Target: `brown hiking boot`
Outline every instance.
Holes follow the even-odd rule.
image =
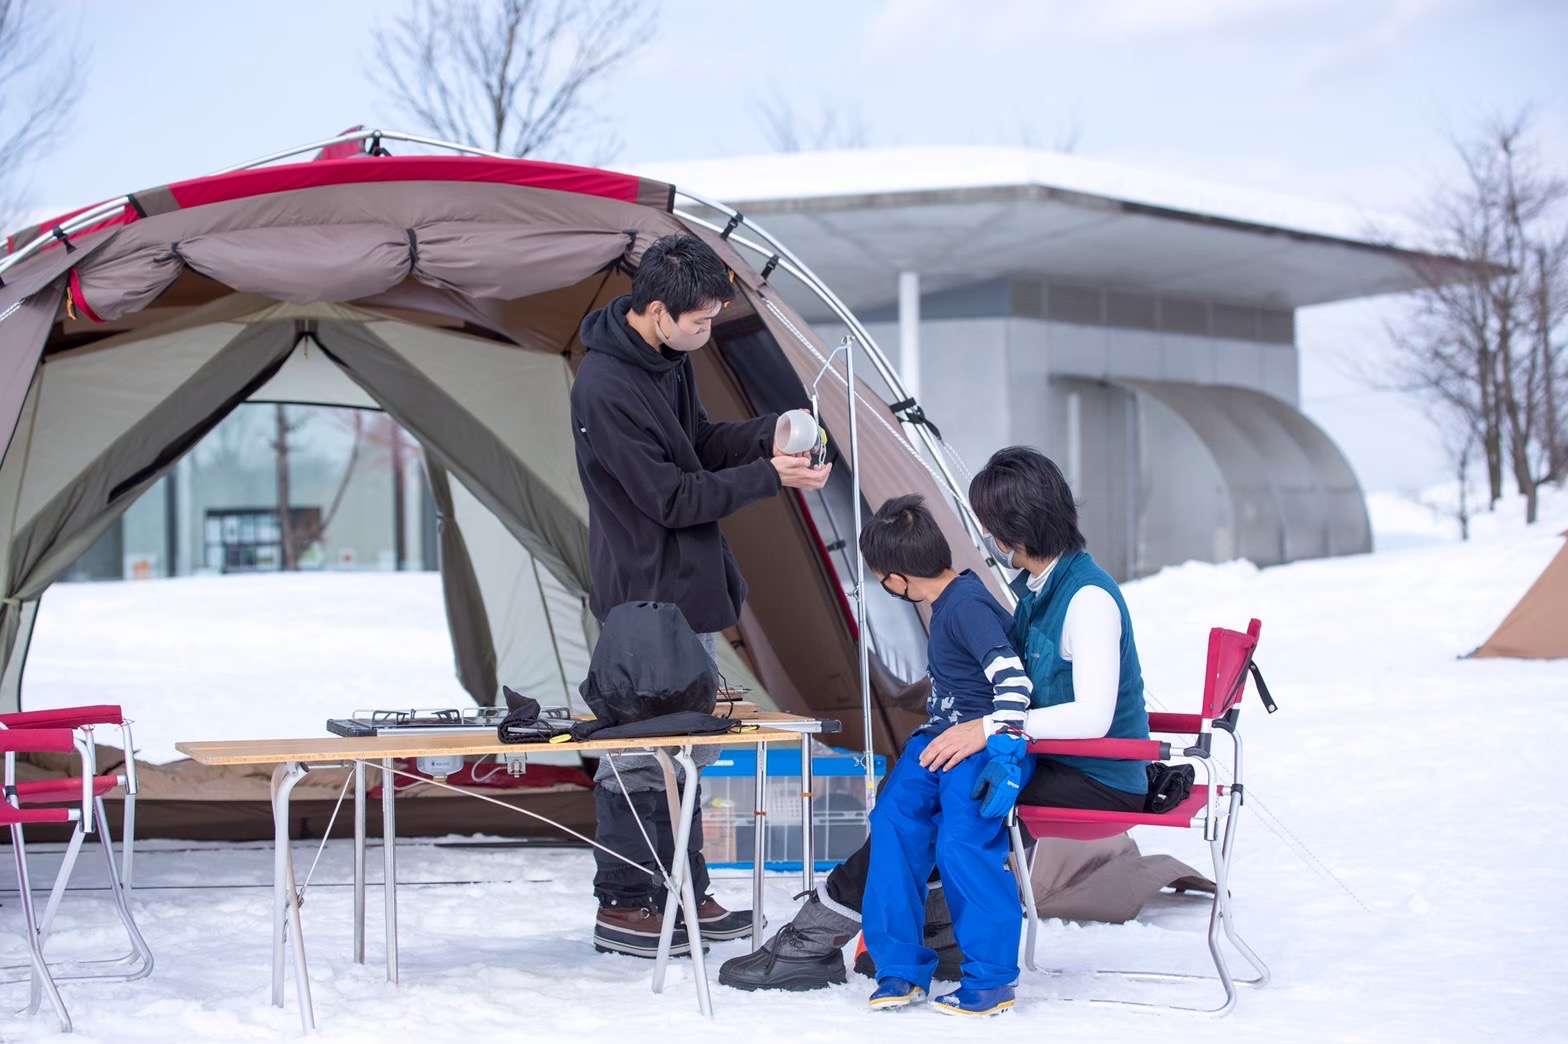
[[[600,952],[622,954],[650,959],[656,957],[662,925],[662,914],[649,907],[601,905],[596,918],[593,937],[595,949]],[[670,954],[674,956],[689,955],[689,941],[685,928],[678,922],[674,929]]]

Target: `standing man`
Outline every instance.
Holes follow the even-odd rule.
[[[577,464],[589,508],[591,609],[601,623],[615,605],[644,600],[675,603],[714,659],[719,633],[736,624],[747,588],[717,523],[723,518],[786,487],[812,490],[824,487],[831,469],[811,467],[809,456],[781,455],[777,415],[733,423],[712,423],[698,397],[690,353],[709,343],[713,322],[734,295],[729,271],[716,253],[694,235],[671,235],[649,246],[633,279],[632,291],[585,317],[579,335],[587,350],[570,394]],[[598,842],[652,870],[656,866],[644,835],[657,846],[661,863],[671,865],[674,845],[662,772],[651,757],[618,755],[613,772],[609,758],[602,759],[595,780]],[[595,892],[600,904],[594,931],[596,949],[652,958],[662,928],[663,882],[596,850]],[[703,939],[736,939],[750,930],[750,911],[729,913],[709,895],[699,817],[691,825],[689,850]],[[685,953],[690,946],[684,926],[676,926],[673,953]]]

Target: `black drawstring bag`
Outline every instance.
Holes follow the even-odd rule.
[[[1148,786],[1144,807],[1146,813],[1163,814],[1175,808],[1189,796],[1195,783],[1196,775],[1194,767],[1190,765],[1174,765],[1152,761],[1146,766]]]
[[[714,710],[720,678],[708,654],[677,606],[668,603],[636,602],[615,606],[606,618],[580,693],[591,711],[612,727],[685,711],[706,715]]]

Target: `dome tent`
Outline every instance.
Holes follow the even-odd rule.
[[[241,402],[280,400],[379,407],[421,443],[441,519],[442,579],[459,680],[478,703],[494,703],[501,684],[556,673],[567,690],[567,663],[585,663],[595,630],[583,607],[588,586],[586,512],[573,461],[567,402],[583,315],[625,291],[642,251],[658,236],[691,230],[716,248],[735,272],[739,294],[695,362],[704,402],[719,419],[802,406],[830,354],[740,251],[763,252],[803,279],[810,274],[744,218],[654,181],[611,172],[481,155],[385,155],[380,143],[408,137],[370,131],[269,158],[284,159],[328,145],[369,142],[362,155],[253,166],[134,193],[16,235],[0,271],[0,508],[0,708],[20,707],[27,645],[40,597],[131,503]],[[853,508],[912,490],[928,496],[964,565],[990,576],[970,537],[975,525],[926,431],[924,458],[885,402],[856,380],[854,439],[843,354],[823,385],[822,418],[832,437],[864,463],[856,477],[841,463],[825,496],[782,495],[727,519],[724,528],[753,592],[726,660],[733,672],[753,671],[764,700],[784,709],[844,720],[847,742],[861,743],[870,693],[857,672]],[[869,584],[863,597],[880,696],[924,656],[919,618]],[[886,711],[874,715],[877,747],[891,750],[909,726]],[[521,582],[537,586],[528,620],[509,615]],[[886,367],[865,337],[866,355]]]

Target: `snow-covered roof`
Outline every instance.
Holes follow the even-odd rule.
[[[1352,208],[1043,150],[981,147],[903,147],[760,155],[635,165],[635,172],[732,205],[759,219],[857,308],[886,305],[898,271],[920,272],[923,292],[996,279],[1034,276],[1277,307],[1296,307],[1417,287],[1407,247],[1390,246],[1388,236],[1413,244],[1417,235],[1407,223]]]
[[[769,154],[647,164],[637,167],[639,173],[729,203],[811,199],[835,196],[874,196],[991,187],[1035,186],[1194,214],[1364,242],[1380,242],[1391,230],[1402,235],[1410,231],[1402,219],[1326,202],[1124,165],[1073,154],[1035,149],[958,146],[923,146]]]

